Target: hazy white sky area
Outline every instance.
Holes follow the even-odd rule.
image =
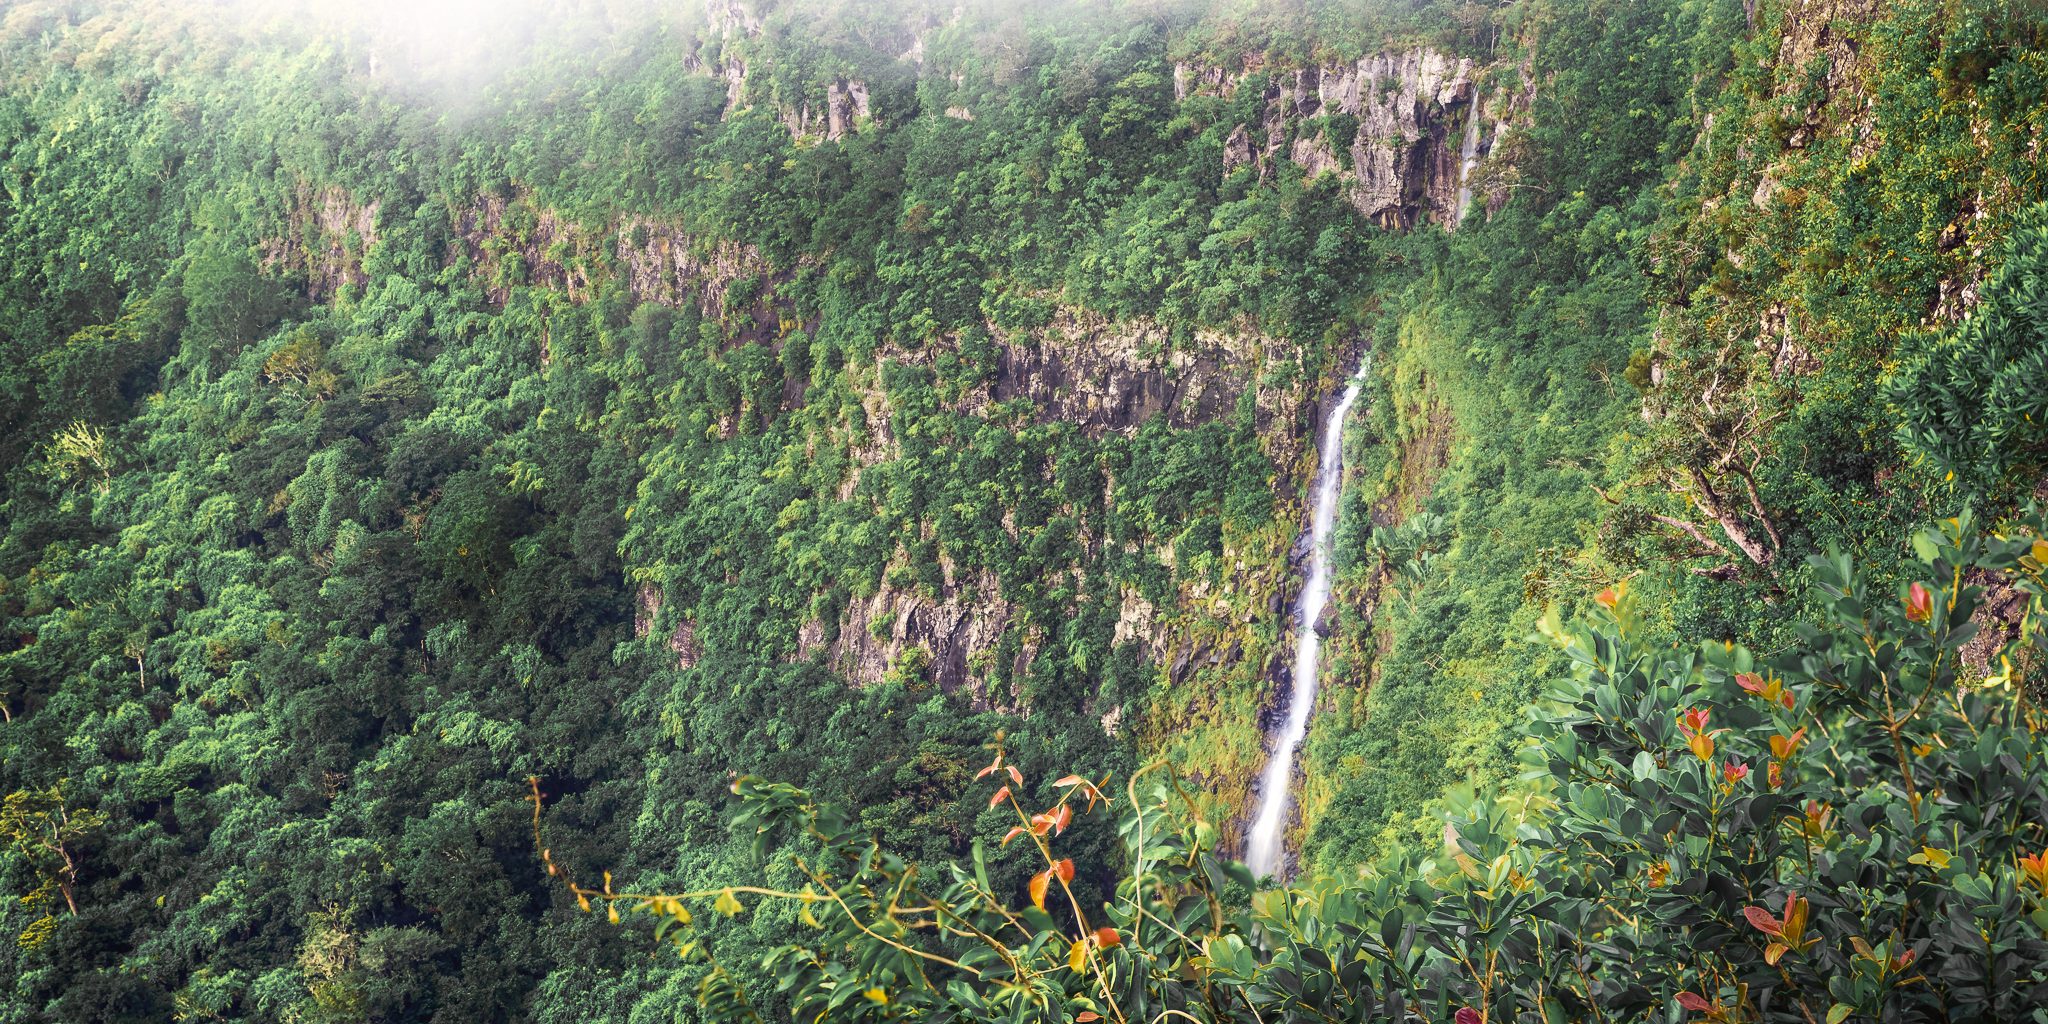
[[[573,42],[570,37],[630,21],[643,23],[650,13],[702,13],[702,0],[414,0],[169,0],[173,2],[222,8],[247,24],[370,42],[382,73],[421,72],[432,78],[467,77],[477,72],[503,70],[541,33],[554,43]]]

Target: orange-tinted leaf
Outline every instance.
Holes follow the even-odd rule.
[[[1909,620],[1919,622],[1930,622],[1932,617],[1932,596],[1928,589],[1917,581],[1910,584],[1906,605]]]
[[[1004,786],[991,797],[988,807],[993,808],[999,805],[1011,795],[1010,787]]]
[[[1789,947],[1781,943],[1773,942],[1766,948],[1765,957],[1767,964],[1775,966],[1785,953],[1789,951]]]
[[[1105,926],[1097,928],[1094,934],[1098,946],[1102,948],[1113,948],[1121,945],[1121,936],[1115,928]]]
[[[1810,903],[1795,893],[1787,893],[1784,911],[1784,934],[1793,941],[1797,941],[1803,934],[1810,909]]]
[[[1052,820],[1055,835],[1062,833],[1071,822],[1072,810],[1068,804],[1061,804],[1053,814]]]
[[[1010,829],[1002,841],[1002,846],[1006,847],[1013,839],[1027,831],[1023,826],[1017,826]]]
[[[1050,879],[1050,871],[1043,871],[1032,876],[1029,885],[1029,891],[1032,902],[1041,911],[1045,909],[1045,901]]]
[[[1705,733],[1699,733],[1692,736],[1688,744],[1692,751],[1701,761],[1711,761],[1714,755],[1715,745],[1712,736]]]
[[[1024,781],[1020,771],[1013,765],[1007,767],[1008,773],[1015,784],[1022,787]]]
[[[974,778],[977,781],[990,775],[997,770],[997,764],[990,764],[977,772]]]
[[[1783,934],[1783,925],[1777,918],[1761,907],[1750,907],[1744,909],[1744,915],[1752,926],[1769,935],[1778,936]]]
[[[1798,747],[1805,737],[1805,729],[1801,728],[1790,736],[1775,735],[1770,738],[1770,745],[1773,757],[1782,760],[1789,757]]]
[[[1100,1015],[1092,1011],[1083,1011],[1075,1016],[1075,1020],[1076,1024],[1088,1024],[1101,1019]]]
[[[1610,587],[1602,590],[1594,596],[1594,601],[1599,605],[1610,610],[1614,608],[1618,602],[1618,595],[1615,589]]]
[[[1085,784],[1086,780],[1077,775],[1070,774],[1062,777],[1052,784],[1057,788],[1065,788],[1077,785]]]
[[[1071,882],[1075,876],[1075,868],[1072,859],[1062,859],[1052,867],[1063,883]]]

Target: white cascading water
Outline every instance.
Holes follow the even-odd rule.
[[[1256,791],[1257,810],[1247,834],[1245,861],[1256,877],[1277,874],[1284,870],[1284,843],[1297,750],[1306,733],[1317,690],[1320,640],[1316,625],[1326,605],[1332,586],[1331,540],[1337,516],[1342,474],[1341,433],[1347,414],[1358,397],[1372,360],[1369,352],[1324,424],[1318,442],[1318,465],[1312,485],[1313,509],[1310,525],[1307,578],[1292,608],[1297,635],[1286,714]]]
[[[1478,148],[1480,140],[1480,117],[1476,108],[1469,112],[1467,132],[1461,146],[1459,183],[1452,227],[1460,225],[1470,206],[1472,194],[1469,182],[1471,173],[1478,163]]]

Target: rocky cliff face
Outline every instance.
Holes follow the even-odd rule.
[[[809,99],[798,100],[793,106],[783,106],[779,118],[795,138],[820,137],[827,141],[836,141],[844,137],[860,120],[870,117],[870,100],[866,84],[858,79],[837,78],[826,85],[824,101],[815,114]]]
[[[959,399],[958,411],[973,414],[996,402],[1028,401],[1039,421],[1073,423],[1090,436],[1131,433],[1157,416],[1178,427],[1195,426],[1232,413],[1248,389],[1252,394],[1256,424],[1283,480],[1305,471],[1306,443],[1293,426],[1322,391],[1305,385],[1263,383],[1263,368],[1292,356],[1287,342],[1252,331],[1203,331],[1176,348],[1163,328],[1145,321],[1116,322],[1082,311],[1062,308],[1046,326],[1029,331],[990,329],[996,348],[994,373]],[[1027,671],[1041,639],[1035,626],[1004,647],[1017,615],[993,575],[961,572],[948,564],[936,595],[884,583],[872,596],[851,602],[835,624],[809,623],[801,630],[798,658],[821,652],[829,665],[857,685],[878,683],[907,657],[924,662],[930,679],[949,691],[965,686],[1007,657],[1012,675]],[[1130,590],[1123,591],[1116,640],[1138,643],[1177,680],[1200,668],[1240,660],[1246,641],[1234,631],[1248,622],[1214,620],[1231,614],[1221,597],[1196,584],[1164,611]],[[846,439],[855,464],[840,497],[849,497],[864,468],[897,456],[887,397],[869,385],[861,389],[866,430]],[[1226,552],[1235,590],[1279,594],[1286,561],[1276,552]],[[942,339],[914,350],[884,349],[877,359],[927,366],[954,342]],[[1094,549],[1104,542],[1083,528],[1083,542]],[[1154,553],[1170,566],[1171,549]]]
[[[1310,177],[1335,173],[1360,213],[1383,226],[1405,230],[1425,221],[1454,227],[1466,206],[1459,192],[1473,183],[1480,162],[1495,150],[1514,116],[1528,105],[1529,92],[1523,87],[1482,90],[1473,61],[1423,49],[1369,56],[1353,63],[1276,70],[1251,65],[1235,70],[1183,63],[1174,69],[1176,99],[1207,96],[1230,98],[1249,84],[1263,84],[1259,118],[1235,126],[1226,140],[1223,159],[1226,170],[1249,165],[1263,178],[1273,173],[1281,160],[1294,164]]]
[[[1773,130],[1748,133],[1732,154],[1744,167],[1723,192],[1701,198],[1702,220],[1726,216],[1746,205],[1770,218],[1786,218],[1800,199],[1783,184],[1811,166],[1819,141],[1838,136],[1848,138],[1851,157],[1861,159],[1875,144],[1875,112],[1860,71],[1862,29],[1879,13],[1877,0],[1787,0],[1779,14],[1779,41],[1766,94],[1772,104]],[[1764,359],[1770,378],[1791,378],[1818,371],[1826,338],[1783,297],[1762,301],[1745,299],[1725,304],[1723,311],[1734,312],[1720,328],[1734,345],[1746,340]],[[1641,414],[1646,422],[1739,399],[1716,372],[1688,366],[1673,351],[1674,340],[1687,337],[1688,303],[1670,303],[1662,310],[1648,372],[1656,390],[1644,396]],[[1975,274],[1944,283],[1934,319],[1958,318],[1975,301]],[[1763,232],[1770,245],[1758,246],[1754,237],[1723,242],[1718,255],[1732,269],[1743,272],[1777,243],[1771,230]],[[1729,154],[1715,152],[1716,114],[1705,116],[1688,159],[1706,167]],[[1755,29],[1757,6],[1745,5]],[[1666,387],[1667,382],[1683,380],[1686,386]]]
[[[1040,420],[1075,423],[1090,435],[1131,430],[1155,416],[1164,415],[1171,425],[1184,427],[1212,420],[1233,407],[1258,356],[1258,339],[1235,334],[1200,332],[1189,347],[1172,348],[1163,329],[1146,322],[1115,323],[1081,311],[1062,310],[1047,329],[1029,332],[993,332],[998,345],[996,374],[978,390],[979,404],[1027,398],[1038,408]]]
[[[799,660],[822,651],[828,665],[857,685],[873,685],[899,667],[925,674],[945,692],[955,692],[987,674],[1015,620],[1016,608],[1002,596],[998,581],[986,570],[963,575],[951,564],[943,564],[944,582],[938,595],[932,596],[886,584],[870,596],[854,600],[841,618],[835,638],[827,642],[824,623],[808,623],[799,634]],[[1038,645],[1037,630],[1031,629],[1014,647],[1008,668],[1014,677],[1027,672]]]
[[[378,239],[378,222],[382,203],[376,199],[363,201],[341,187],[316,188],[303,182],[295,191],[285,234],[261,246],[263,269],[276,274],[303,274],[307,296],[317,303],[336,297],[342,287],[367,283],[362,259]]]
[[[692,54],[685,65],[725,82],[727,115],[761,101],[772,107],[778,120],[798,139],[840,140],[871,115],[869,88],[863,79],[835,76],[812,94],[788,96],[770,94],[751,83],[747,41],[761,37],[767,30],[766,21],[742,0],[705,0],[708,59]],[[918,35],[899,59],[914,63],[922,58],[922,35]]]
[[[1425,221],[1453,228],[1477,196],[1492,210],[1506,194],[1479,174],[1515,117],[1528,107],[1533,83],[1525,69],[1478,68],[1472,59],[1421,48],[1369,56],[1352,63],[1273,69],[1253,55],[1234,68],[1182,62],[1173,69],[1176,100],[1207,96],[1230,98],[1250,82],[1263,91],[1259,117],[1232,127],[1223,157],[1226,170],[1249,165],[1266,178],[1280,161],[1291,162],[1310,176],[1337,174],[1360,212],[1382,226],[1405,230]],[[867,83],[857,78],[836,76],[808,95],[769,95],[751,83],[747,43],[769,31],[764,19],[742,0],[705,0],[709,42],[694,66],[727,84],[727,111],[767,102],[794,137],[837,141],[872,114]],[[925,74],[924,36],[933,25],[904,26],[907,43],[895,60]],[[942,109],[943,116],[972,120],[971,108],[955,104]],[[1845,4],[1866,3],[1870,0],[1813,0]]]
[[[1259,88],[1258,116],[1231,129],[1224,163],[1271,177],[1286,161],[1313,175],[1336,174],[1362,214],[1389,228],[1456,224],[1478,179],[1473,173],[1527,102],[1528,92],[1485,85],[1472,60],[1414,49],[1344,64],[1285,69],[1176,67],[1175,95],[1182,104]],[[1000,403],[1027,402],[1040,422],[1068,422],[1090,437],[1131,433],[1157,417],[1181,428],[1231,415],[1248,393],[1283,510],[1311,466],[1301,424],[1333,384],[1265,372],[1296,357],[1292,345],[1245,326],[1175,339],[1150,321],[1117,321],[1063,306],[1044,327],[1011,331],[988,325],[994,348],[992,373],[957,399],[958,411],[972,414]],[[741,314],[746,339],[777,343],[779,271],[749,245],[697,238],[669,222],[623,214],[603,225],[580,224],[520,193],[476,196],[452,211],[451,260],[464,259],[492,302],[503,303],[517,285],[552,288],[581,303],[611,280],[638,301],[697,305],[710,315]],[[881,581],[831,621],[802,624],[793,657],[820,656],[855,684],[872,684],[911,664],[944,689],[961,689],[998,667],[1027,671],[1040,640],[988,573],[948,566],[936,591]],[[1291,529],[1223,551],[1229,593],[1196,582],[1163,601],[1124,588],[1115,638],[1140,646],[1175,681],[1258,675],[1280,666],[1250,626],[1281,612],[1291,580],[1287,550]],[[745,0],[707,0],[710,34],[693,68],[726,83],[727,111],[765,102],[795,137],[838,140],[875,115],[866,83],[846,74],[825,80],[815,96],[773,97],[748,44],[772,29]],[[373,241],[377,208],[342,194],[308,193],[300,248],[280,250],[279,261],[318,266],[316,298],[361,277],[360,252]],[[861,406],[828,441],[846,444],[854,463],[838,497],[850,501],[864,469],[898,456],[889,400],[871,369],[849,371]],[[683,668],[700,656],[690,609],[664,607],[659,589],[641,588],[636,626],[642,635],[660,633]],[[876,360],[928,364],[954,341],[940,338],[913,349],[883,348]],[[957,71],[925,68],[921,34],[897,58],[963,85]],[[786,409],[804,402],[802,384],[782,398]],[[943,116],[972,120],[972,110],[952,105]],[[1147,554],[1172,566],[1169,548]]]
[[[670,224],[639,217],[623,217],[596,230],[568,220],[521,194],[510,199],[494,195],[480,195],[456,214],[454,252],[466,256],[491,301],[502,305],[514,285],[525,284],[562,290],[574,301],[587,301],[600,275],[620,274],[629,294],[637,300],[675,306],[692,301],[712,315],[723,310],[732,285],[747,278],[771,285],[774,275],[765,258],[751,246],[726,240],[706,242]]]

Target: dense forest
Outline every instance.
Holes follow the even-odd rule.
[[[14,0],[0,22],[0,1021],[1309,1021],[2048,1021],[2048,242],[2048,9],[2010,0],[518,0]],[[1238,860],[1301,631],[1324,645],[1282,876],[1255,878]],[[1362,361],[1369,368],[1345,430],[1331,612],[1293,622],[1320,424]]]

